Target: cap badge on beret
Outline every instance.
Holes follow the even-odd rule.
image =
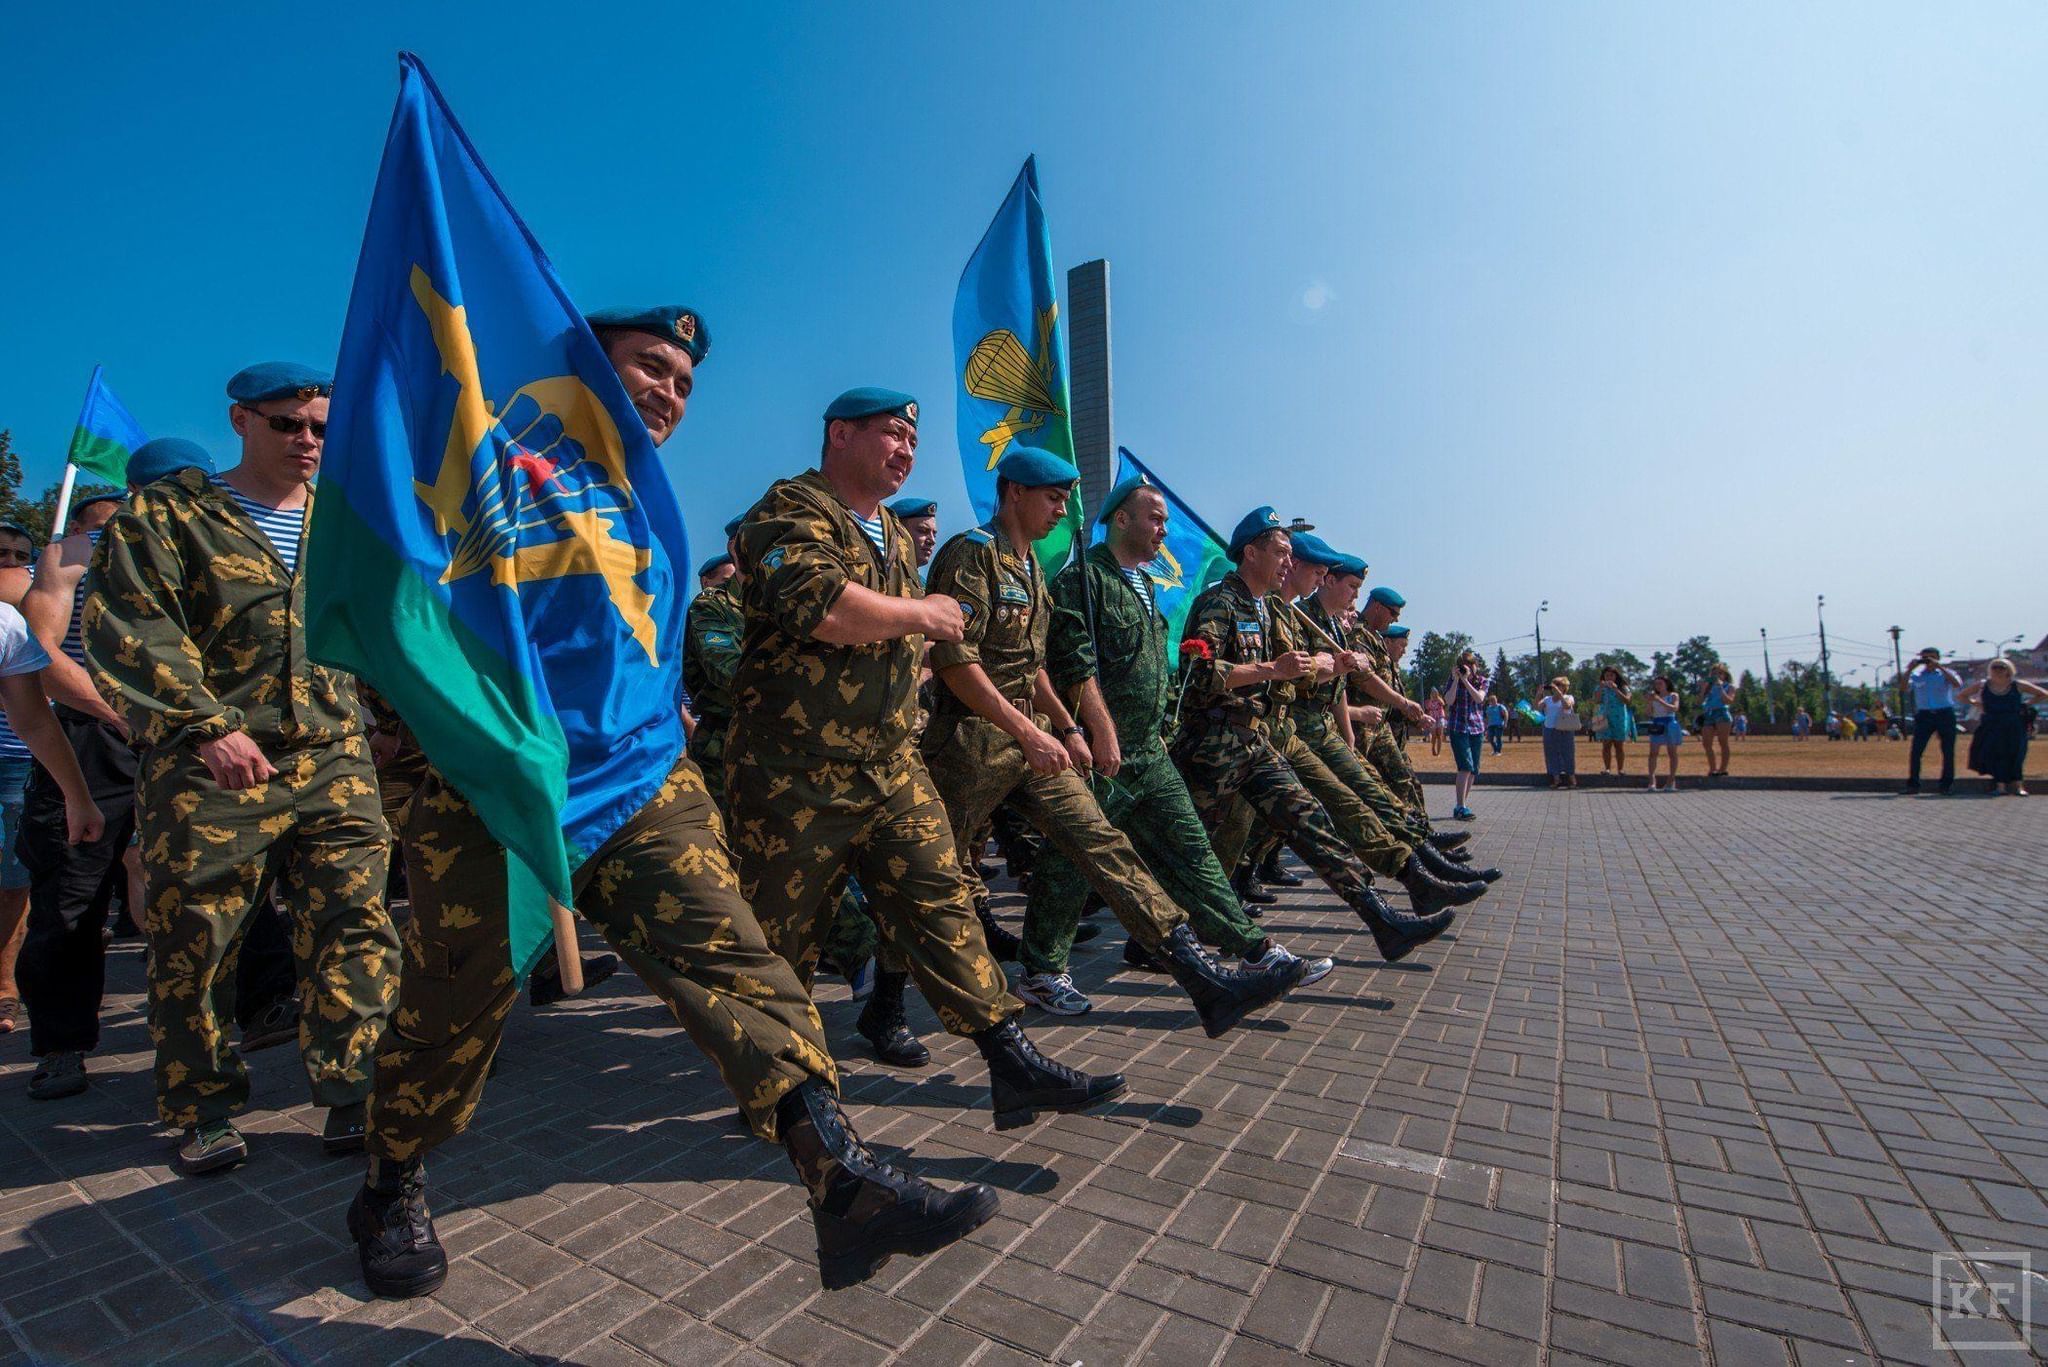
[[[918,404],[914,401],[904,404],[904,412],[906,419],[915,425],[918,421]]]
[[[698,321],[693,312],[683,312],[674,321],[673,330],[678,340],[687,343],[693,342],[697,333]]]

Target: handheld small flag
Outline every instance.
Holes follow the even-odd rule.
[[[1195,597],[1231,569],[1226,542],[1128,450],[1119,446],[1118,483],[1137,477],[1158,490],[1168,506],[1167,534],[1158,556],[1143,568],[1155,585],[1155,604],[1165,621],[1170,663]],[[1098,540],[1103,533],[1098,525]]]
[[[324,468],[306,551],[308,650],[316,660],[360,675],[395,707],[429,759],[506,848],[512,969],[523,976],[553,933],[547,898],[572,905],[571,874],[663,785],[682,748],[680,654],[683,599],[674,566],[690,564],[680,509],[648,434],[593,333],[415,57],[403,55],[398,101],[377,181],[343,335]]]
[[[1049,237],[1039,199],[1034,157],[1027,159],[1009,193],[962,273],[954,310],[954,340],[960,389],[956,398],[957,424],[965,484],[977,517],[985,523],[996,513],[996,465],[1014,443],[1047,450],[1069,461],[1073,459],[1066,362]],[[1078,544],[1082,522],[1078,485],[1064,520],[1034,547],[1040,562],[1050,573],[1064,566]]]

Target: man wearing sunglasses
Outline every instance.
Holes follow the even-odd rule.
[[[353,679],[308,660],[303,635],[304,589],[296,568],[324,437],[331,380],[322,372],[286,361],[241,370],[228,383],[229,421],[242,442],[241,462],[221,475],[186,467],[139,490],[110,525],[94,561],[82,620],[87,656],[101,692],[118,703],[141,754],[136,817],[143,847],[145,930],[150,945],[149,1008],[160,1116],[184,1132],[175,1163],[188,1176],[217,1171],[246,1160],[249,1147],[229,1120],[248,1100],[248,1069],[227,1038],[235,993],[229,957],[278,879],[283,880],[303,1003],[302,1052],[314,1103],[329,1109],[322,1140],[332,1154],[361,1149],[372,1064],[397,992],[398,939],[384,905],[388,834]]]

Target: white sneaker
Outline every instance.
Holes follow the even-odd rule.
[[[1092,1010],[1092,1001],[1076,989],[1069,974],[1051,974],[1035,973],[1024,975],[1015,989],[1020,999],[1050,1013],[1065,1016],[1079,1016]]]
[[[1247,965],[1254,968],[1266,968],[1276,963],[1297,960],[1297,956],[1273,940],[1267,939],[1265,955],[1257,959],[1245,959]],[[1318,981],[1329,974],[1334,968],[1334,961],[1329,958],[1318,958],[1306,961],[1306,968],[1297,985],[1306,985]]]

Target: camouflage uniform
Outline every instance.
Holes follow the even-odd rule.
[[[1333,716],[1333,709],[1349,692],[1346,679],[1336,678],[1302,689],[1292,708],[1297,733],[1331,772],[1363,801],[1388,831],[1412,846],[1427,835],[1427,822],[1418,822],[1407,800],[1345,740]],[[1298,601],[1296,607],[1326,632],[1332,641],[1349,643],[1349,639],[1313,594]]]
[[[1224,680],[1231,665],[1265,662],[1274,654],[1265,605],[1234,571],[1196,598],[1183,627],[1183,640],[1199,639],[1209,648],[1209,658],[1188,660],[1181,728],[1170,751],[1200,815],[1213,835],[1233,802],[1241,797],[1334,890],[1355,908],[1368,898],[1369,873],[1350,843],[1340,835],[1329,814],[1274,745],[1267,721],[1271,685],[1230,690]]]
[[[169,1125],[192,1126],[226,1118],[246,1104],[248,1070],[228,1041],[224,1023],[233,1019],[233,953],[249,919],[283,877],[302,1001],[300,1043],[315,1103],[330,1107],[360,1103],[369,1091],[372,1060],[396,996],[397,938],[383,903],[389,840],[353,683],[346,675],[314,665],[304,653],[303,583],[230,493],[189,468],[137,492],[102,536],[89,578],[83,633],[96,685],[128,721],[140,751],[138,825],[144,868],[144,930],[149,943],[149,1010],[160,1114]],[[279,773],[243,791],[218,787],[196,747],[239,730],[251,738]]]
[[[1426,835],[1431,828],[1423,789],[1406,755],[1407,719],[1390,709],[1382,724],[1369,736],[1360,736],[1357,744],[1369,767],[1380,775],[1385,784],[1407,807],[1412,822]],[[1400,677],[1384,637],[1361,622],[1354,627],[1351,643],[1353,649],[1367,656],[1371,670],[1398,693]],[[1352,705],[1381,705],[1353,681],[1347,689]]]
[[[941,680],[934,718],[922,746],[958,840],[965,841],[982,827],[1006,798],[1097,891],[1129,932],[1144,946],[1152,949],[1187,918],[1148,873],[1128,837],[1105,818],[1083,777],[1070,768],[1048,776],[1032,773],[1020,744],[994,724],[973,713]],[[929,655],[935,675],[960,664],[979,663],[997,690],[1020,711],[1044,725],[1034,711],[1035,680],[1046,661],[1052,614],[1049,594],[1029,547],[1020,554],[994,525],[956,535],[936,554],[927,577],[931,590],[958,598],[966,621],[962,642],[934,642]]]
[[[829,924],[829,914],[849,873],[857,873],[880,920],[883,937],[897,952],[946,1029],[957,1034],[975,1034],[1020,1012],[975,918],[937,791],[912,741],[923,639],[915,636],[860,646],[832,646],[812,636],[849,583],[894,597],[921,597],[911,537],[892,512],[881,511],[888,551],[879,551],[821,473],[814,470],[771,486],[737,533],[737,554],[745,574],[746,632],[735,688],[736,720],[729,740],[727,781],[743,890],[753,903],[769,943],[809,986]]]
[[[837,1088],[820,1021],[787,965],[768,948],[729,861],[718,816],[696,764],[680,756],[661,789],[574,872],[575,905],[664,1003],[720,1072],[758,1136],[777,1139],[776,1103],[813,1076]],[[394,1161],[410,1159],[462,1132],[471,1119],[517,991],[508,942],[506,854],[465,799],[431,768],[401,830],[414,911],[404,931],[405,964],[396,1014],[377,1063],[377,1086],[371,1100],[368,1139],[370,1155]]]
[[[1295,710],[1300,699],[1313,693],[1316,687],[1311,675],[1273,683],[1265,687],[1267,733],[1271,744],[1326,813],[1332,826],[1371,871],[1391,877],[1401,873],[1413,850],[1390,832],[1360,797],[1324,763],[1298,729]],[[1273,595],[1261,604],[1271,657],[1297,650],[1311,651],[1318,644],[1289,612],[1283,599]],[[1252,804],[1242,796],[1232,802],[1213,835],[1217,856],[1233,868],[1253,834],[1255,816]],[[1269,823],[1249,856],[1256,862],[1284,839],[1284,833]]]
[[[1246,917],[1214,852],[1181,777],[1168,758],[1164,741],[1171,696],[1166,657],[1166,625],[1149,591],[1141,595],[1106,544],[1097,543],[1080,563],[1070,565],[1053,579],[1048,671],[1056,687],[1068,694],[1091,677],[1098,680],[1123,756],[1115,779],[1097,779],[1104,816],[1129,837],[1147,866],[1177,904],[1186,908],[1198,937],[1230,954],[1256,958],[1264,952],[1264,934]],[[1022,967],[1029,973],[1064,973],[1088,886],[1070,859],[1055,850],[1038,861],[1024,919]]]

